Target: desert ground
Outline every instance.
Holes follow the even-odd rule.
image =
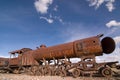
[[[101,77],[78,77],[80,78],[67,77],[53,76],[32,76],[24,74],[1,74],[0,72],[0,80],[120,80],[120,76],[113,77],[109,78]]]

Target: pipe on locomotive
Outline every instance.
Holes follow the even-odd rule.
[[[101,40],[100,38],[104,35],[102,34],[92,37],[79,40],[78,40],[71,42],[67,43],[54,46],[50,47],[47,47],[43,45],[38,49],[34,50],[30,52],[35,60],[39,61],[43,59],[43,58],[47,60],[52,60],[53,58],[58,59],[62,59],[66,57],[69,58],[74,58],[78,57],[79,59],[79,57],[92,55],[99,56],[103,55],[103,53],[108,54],[112,53],[113,52],[115,48],[115,44],[114,40],[110,37],[105,37]]]

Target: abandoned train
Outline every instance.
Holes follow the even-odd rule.
[[[80,75],[91,74],[97,73],[102,75],[108,77],[112,75],[112,72],[111,67],[115,67],[111,65],[114,65],[118,62],[110,62],[96,63],[95,57],[97,56],[101,56],[104,54],[102,53],[109,54],[113,52],[115,48],[115,44],[114,40],[110,37],[105,37],[101,40],[100,38],[104,35],[102,34],[88,38],[82,39],[67,43],[54,46],[50,47],[46,47],[45,45],[42,45],[35,50],[33,50],[29,48],[22,48],[22,49],[10,52],[10,58],[0,58],[0,72],[22,73],[26,73],[32,75],[55,75],[64,76],[71,75],[74,77],[79,77]],[[79,62],[75,63],[70,61],[71,58],[79,58],[80,60]]]

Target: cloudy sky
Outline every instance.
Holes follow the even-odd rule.
[[[120,48],[119,50],[120,44],[120,0],[0,0],[0,51],[0,56],[4,56],[8,57],[9,56],[8,52],[26,47],[34,49],[41,44],[45,44],[48,46],[50,46],[67,42],[77,40],[75,39],[80,39],[88,37],[97,35],[103,33],[105,37],[106,36],[109,36],[115,39],[117,46],[116,45],[116,50],[110,55],[104,55],[103,60],[104,62],[106,59],[115,60],[120,60],[118,56],[119,55],[120,57]],[[101,60],[99,57],[96,59]]]

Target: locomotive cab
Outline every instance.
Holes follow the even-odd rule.
[[[23,55],[21,53],[15,52],[10,52],[10,56],[9,63],[10,66],[18,66],[20,62],[19,63],[20,59],[20,55]]]
[[[29,48],[23,48],[19,50],[17,50],[10,52],[10,57],[9,64],[12,66],[17,66],[22,65],[22,58],[25,52],[33,50]]]

